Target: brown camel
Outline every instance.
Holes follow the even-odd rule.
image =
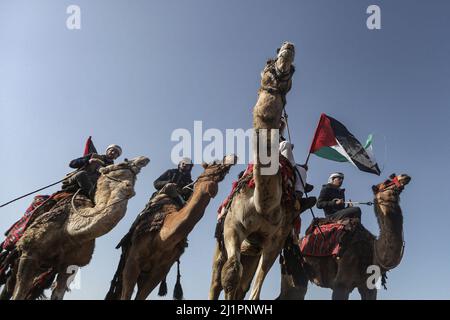
[[[375,286],[374,270],[378,269],[383,274],[397,266],[401,261],[404,247],[403,232],[403,215],[399,204],[401,192],[411,179],[408,175],[403,174],[396,176],[391,174],[390,179],[373,187],[374,197],[374,209],[380,229],[378,239],[363,227],[354,230],[350,241],[338,259],[334,257],[315,257],[307,256],[303,258],[303,263],[297,260],[292,269],[292,262],[284,260],[287,264],[282,267],[282,274],[280,299],[304,299],[307,289],[308,280],[321,287],[329,288],[333,290],[332,298],[336,300],[347,299],[354,288],[357,288],[363,300],[375,300],[377,296],[377,290]],[[302,263],[303,268],[295,270],[295,266],[299,267]]]
[[[240,192],[236,194],[229,208],[225,218],[223,235],[225,247],[223,251],[217,244],[213,265],[212,280],[209,299],[217,299],[222,289],[225,293],[225,299],[243,299],[252,279],[256,274],[256,280],[251,293],[251,299],[259,299],[263,282],[266,276],[282,248],[287,235],[290,229],[285,227],[291,224],[294,218],[294,210],[289,206],[285,206],[282,202],[282,180],[281,173],[278,169],[278,157],[276,162],[269,161],[270,166],[276,165],[276,170],[272,172],[265,171],[268,167],[267,162],[263,160],[263,155],[260,151],[267,149],[265,154],[271,156],[274,145],[278,154],[278,130],[280,126],[280,121],[286,102],[285,97],[291,86],[294,69],[293,62],[295,54],[295,49],[293,44],[285,42],[279,50],[277,58],[269,61],[261,74],[262,79],[257,101],[253,111],[253,126],[255,130],[254,151],[254,166],[253,175],[255,183],[255,189],[244,186]],[[265,142],[267,146],[261,146],[261,142]]]
[[[92,257],[95,245],[95,239],[107,233],[114,228],[125,215],[128,200],[135,195],[134,189],[137,173],[150,162],[147,157],[138,157],[132,160],[101,168],[95,195],[95,205],[86,197],[76,194],[72,197],[60,201],[48,212],[41,215],[29,226],[17,244],[19,258],[14,271],[16,279],[12,298],[16,300],[28,299],[34,282],[42,274],[50,269],[58,274],[56,287],[52,294],[52,299],[62,299],[66,290],[66,281],[71,274],[66,273],[75,266],[84,266],[88,264]],[[14,281],[8,281],[10,288]]]
[[[164,280],[171,267],[180,257],[184,251],[188,235],[203,216],[206,208],[211,200],[218,193],[218,183],[223,180],[230,169],[236,162],[236,156],[228,156],[222,161],[209,164],[203,164],[204,171],[194,183],[193,193],[182,209],[170,199],[172,191],[166,190],[168,185],[154,198],[149,202],[158,208],[150,214],[143,214],[139,216],[131,228],[129,233],[124,237],[118,247],[122,246],[122,256],[117,271],[106,299],[117,299],[128,300],[132,298],[133,291],[136,284],[138,288],[135,300],[145,300],[157,285]],[[159,220],[159,226],[154,223],[155,220]]]

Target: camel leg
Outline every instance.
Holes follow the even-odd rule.
[[[10,274],[6,282],[0,295],[0,300],[7,300],[11,299],[13,293],[16,280],[16,278],[15,274]]]
[[[262,287],[265,278],[270,269],[277,258],[283,246],[285,239],[284,237],[281,242],[278,238],[278,242],[270,246],[264,245],[263,250],[256,273],[255,282],[252,289],[250,297],[251,300],[259,300]],[[274,239],[270,240],[274,242]]]
[[[353,284],[355,279],[355,276],[359,275],[359,271],[358,267],[360,264],[359,258],[357,254],[351,250],[347,250],[341,258],[337,262],[337,272],[335,278],[333,282],[332,287],[333,292],[332,297],[333,300],[348,300],[350,294],[354,288]]]
[[[137,282],[138,290],[136,295],[135,300],[145,300],[155,288],[164,278],[170,270],[170,267],[162,270],[153,270],[148,273],[142,273],[140,274]]]
[[[216,246],[213,261],[212,276],[209,294],[208,300],[218,300],[221,292],[222,291],[221,276],[223,266],[225,262],[225,258],[222,253],[220,249],[219,244],[220,243],[216,242]]]
[[[246,297],[245,296],[249,289],[257,268],[260,260],[261,255],[241,255],[241,262],[243,267],[243,271],[239,288],[237,294],[237,299],[242,300]]]
[[[12,300],[25,300],[32,286],[34,278],[37,274],[36,271],[38,267],[37,261],[33,258],[28,256],[22,256],[19,260],[18,270],[16,280],[16,284],[13,295]]]
[[[348,300],[349,298],[350,292],[351,294],[352,289],[347,288],[345,285],[338,285],[333,288],[332,296],[332,300]]]
[[[122,273],[122,287],[121,300],[131,300],[134,288],[137,282],[138,278],[140,274],[140,269],[138,263],[132,258],[129,257],[132,255],[129,255]]]
[[[221,276],[221,280],[222,286],[224,290],[226,300],[232,300],[236,299],[236,292],[238,288],[242,274],[242,265],[240,261],[240,251],[241,245],[245,237],[243,227],[239,224],[231,226],[232,227],[226,225],[227,220],[225,223],[225,233],[224,231],[225,246],[227,254],[228,259],[223,266],[223,270]]]
[[[277,299],[278,300],[304,300],[307,290],[308,283],[307,282],[305,286],[299,286],[295,285],[293,278],[293,276],[288,274],[289,273],[281,271],[281,287],[280,294]]]
[[[59,272],[57,276],[56,281],[56,285],[52,292],[51,296],[51,300],[63,300],[65,294],[68,290],[67,283],[67,281],[72,274],[69,274],[65,272]]]
[[[364,286],[358,287],[359,294],[360,293],[362,301],[363,300],[377,300],[377,289],[368,289],[366,285],[362,285]]]

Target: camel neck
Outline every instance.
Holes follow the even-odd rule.
[[[182,209],[185,213],[194,223],[194,224],[198,222],[203,216],[204,212],[210,201],[211,196],[199,188],[200,189],[194,190],[193,195]]]
[[[194,193],[184,207],[175,214],[171,215],[173,219],[173,222],[170,228],[170,243],[176,244],[185,239],[193,229],[203,216],[206,208],[209,203],[211,196],[197,186],[197,188],[194,188]]]
[[[113,181],[106,182],[102,181],[99,182],[96,197],[96,205],[92,208],[80,208],[71,218],[68,229],[70,234],[79,242],[89,241],[104,235],[114,228],[120,220],[124,217],[126,210],[129,196],[122,193],[124,184]]]
[[[375,256],[380,264],[387,267],[396,265],[401,258],[403,246],[403,218],[400,206],[397,204],[375,204],[375,209],[380,230],[380,235],[375,241],[375,250],[377,251]]]

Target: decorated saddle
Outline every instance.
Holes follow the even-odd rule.
[[[182,208],[179,203],[170,197],[164,194],[158,194],[151,198],[143,210],[138,215],[127,234],[124,236],[116,247],[117,250],[121,247],[128,247],[131,243],[133,235],[139,236],[149,232],[159,232],[161,229],[165,219],[169,212],[177,211]]]
[[[51,195],[41,195],[35,196],[32,202],[26,210],[24,215],[8,229],[5,233],[6,238],[5,239],[1,246],[1,249],[9,251],[13,250],[17,242],[22,236],[26,230],[29,225],[38,217],[44,213],[49,211],[54,207],[56,203],[73,195],[72,193],[62,192],[58,192]]]
[[[286,158],[280,154],[279,157],[280,165],[280,169],[282,177],[282,190],[283,188],[282,201],[284,203],[293,205],[295,198],[295,173],[294,169],[287,158]],[[232,189],[229,195],[222,203],[218,209],[218,221],[225,215],[233,200],[236,194],[246,186],[249,188],[254,188],[255,184],[253,176],[253,172],[254,164],[249,164],[241,178],[237,181],[233,182]]]
[[[17,242],[21,239],[28,227],[41,216],[51,220],[65,211],[56,209],[56,212],[47,213],[51,210],[64,205],[74,193],[63,192],[59,191],[51,195],[41,195],[35,196],[31,204],[26,210],[24,215],[5,232],[6,237],[4,241],[0,246],[0,285],[3,285],[12,273],[12,268],[19,257],[19,253],[16,247]],[[34,280],[32,289],[27,299],[34,299],[40,296],[43,289],[50,286],[56,274],[52,268],[42,274]]]
[[[225,218],[235,196],[245,187],[252,188],[256,187],[253,175],[254,164],[249,164],[241,178],[237,181],[233,181],[232,189],[229,195],[222,203],[218,209],[218,221],[216,226],[215,235],[216,239],[218,239],[220,245],[223,245],[223,227]],[[293,208],[295,201],[295,180],[296,178],[294,169],[287,158],[280,154],[279,156],[280,168],[282,179],[282,203],[285,205]],[[297,217],[294,223],[295,228],[299,233],[300,225],[300,217]]]
[[[330,256],[337,257],[342,254],[347,244],[355,233],[356,230],[362,226],[359,219],[351,218],[347,218],[339,220],[333,220],[328,218],[318,219],[316,217],[306,231],[304,236],[299,243],[300,250],[303,256],[323,257]]]

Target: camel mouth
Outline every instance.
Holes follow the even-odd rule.
[[[223,160],[223,164],[225,165],[232,166],[236,164],[238,159],[237,155],[233,154],[232,154],[225,156]]]
[[[400,183],[404,186],[410,183],[411,179],[411,177],[405,174],[402,174],[398,179]]]
[[[295,52],[295,47],[293,43],[287,41],[286,40],[278,50],[278,56],[281,56],[286,53],[289,52],[292,54]]]
[[[142,168],[148,165],[150,161],[150,159],[146,157],[142,156],[136,158],[131,161],[134,165],[140,168]]]

